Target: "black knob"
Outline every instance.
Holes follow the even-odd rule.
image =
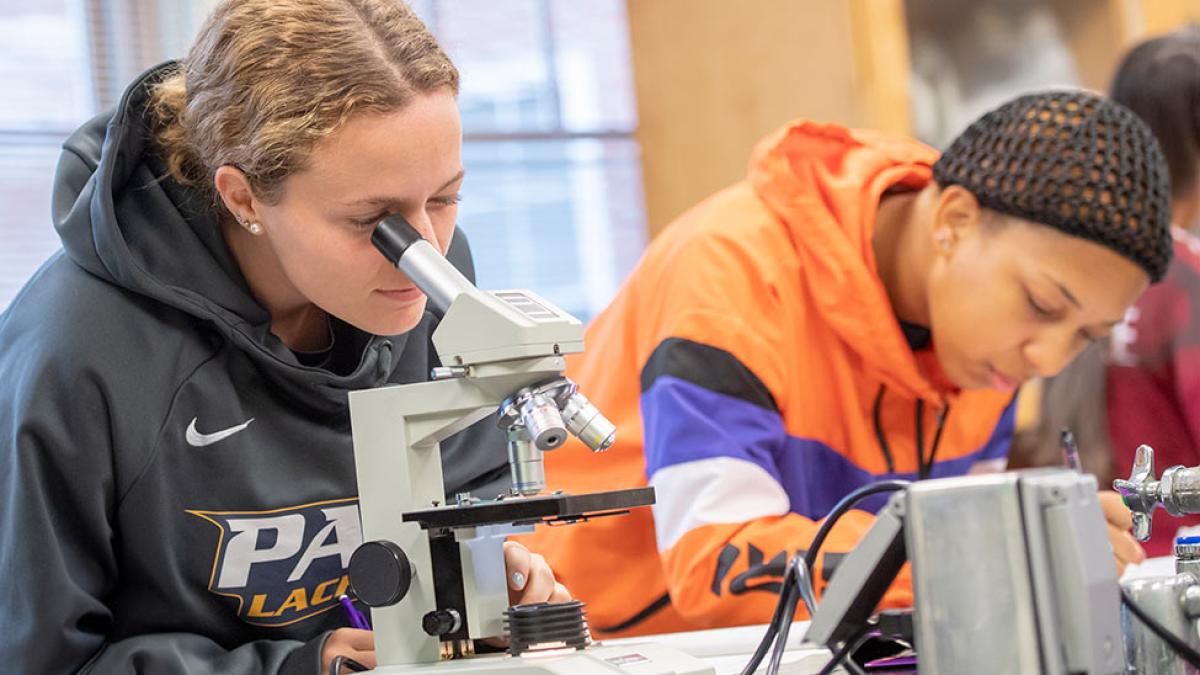
[[[422,626],[426,633],[432,636],[441,636],[456,632],[461,628],[461,618],[458,612],[453,609],[440,609],[426,613],[422,621]]]
[[[512,606],[504,612],[506,626],[509,638],[509,653],[513,656],[519,656],[524,653],[569,647],[584,649],[590,644],[590,634],[584,603],[574,600],[560,603],[537,603]]]
[[[369,607],[387,607],[395,604],[405,597],[411,585],[412,577],[412,567],[406,555],[400,547],[393,542],[380,540],[364,543],[357,548],[351,558],[349,569],[350,584],[357,597]]]

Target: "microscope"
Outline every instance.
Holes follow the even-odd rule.
[[[430,304],[445,313],[432,338],[441,363],[427,382],[351,392],[349,400],[364,541],[350,561],[350,586],[371,611],[379,674],[419,673],[588,674],[635,672],[646,675],[707,675],[714,669],[690,656],[652,643],[621,647],[592,644],[581,602],[509,606],[502,545],[508,535],[532,531],[534,525],[568,524],[590,518],[619,515],[654,502],[653,487],[576,495],[540,494],[545,486],[542,453],[560,447],[571,433],[594,451],[604,451],[613,441],[615,428],[563,374],[566,354],[583,351],[581,322],[534,294],[524,290],[487,293],[478,289],[398,215],[380,221],[371,242],[427,295]],[[463,493],[446,504],[439,442],[498,411],[498,433],[506,436],[512,481],[512,493],[489,499]],[[475,640],[507,637],[508,654],[475,654]]]

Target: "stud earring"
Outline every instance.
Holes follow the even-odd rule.
[[[240,216],[235,216],[235,221],[253,235],[260,235],[262,232],[262,226],[256,222],[251,222]]]
[[[939,247],[945,251],[949,251],[951,247],[952,242],[950,233],[944,229],[938,231],[936,235],[936,240]]]

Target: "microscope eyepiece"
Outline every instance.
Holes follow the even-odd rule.
[[[382,219],[375,228],[372,234],[371,241],[382,254],[394,265],[398,265],[402,257],[411,245],[424,240],[419,232],[405,219],[399,215],[393,214]]]
[[[393,264],[408,276],[417,287],[427,296],[432,307],[443,312],[447,311],[455,298],[464,293],[478,292],[472,283],[410,224],[402,216],[394,214],[382,219],[376,226],[371,239],[376,248]]]

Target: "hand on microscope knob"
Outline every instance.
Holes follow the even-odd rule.
[[[527,604],[546,602],[554,603],[570,601],[572,597],[564,585],[557,582],[551,569],[542,555],[532,553],[521,544],[513,541],[506,541],[504,545],[504,550],[510,605]],[[507,647],[507,638],[491,638],[483,641],[495,647]]]
[[[373,631],[350,628],[339,628],[332,632],[323,647],[321,655],[322,675],[342,675],[329,672],[329,666],[334,657],[345,656],[373,670],[377,666]]]
[[[563,602],[571,600],[571,595],[564,585],[557,582],[553,572],[543,556],[531,552],[521,544],[513,541],[508,541],[503,544],[509,592],[509,601],[511,605],[547,602]]]
[[[1099,491],[1098,498],[1106,519],[1108,535],[1115,557],[1118,575],[1122,574],[1128,564],[1143,562],[1146,557],[1145,551],[1130,532],[1132,525],[1132,515],[1120,494],[1112,491]]]

